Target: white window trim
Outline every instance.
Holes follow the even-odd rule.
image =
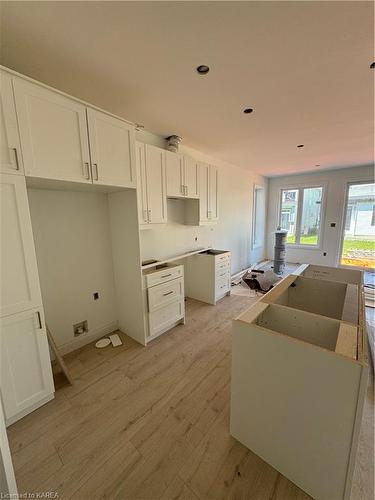
[[[281,186],[279,188],[279,201],[278,208],[277,225],[280,225],[281,221],[282,190],[300,190],[299,192],[297,209],[296,228],[296,241],[300,236],[300,225],[302,213],[303,195],[303,189],[308,188],[322,188],[322,195],[320,213],[320,223],[318,235],[318,241],[317,245],[308,245],[297,243],[287,243],[287,247],[295,249],[317,250],[321,251],[323,247],[323,237],[324,231],[323,231],[326,209],[326,202],[327,182],[317,182],[319,183],[305,184],[306,183]]]
[[[263,192],[264,212],[266,208],[265,203],[265,190],[264,186],[256,184],[254,184],[253,187],[253,202],[252,206],[253,210],[252,217],[252,241],[251,246],[252,250],[260,249],[264,246],[265,232],[265,227],[262,229],[264,229],[263,234],[263,241],[257,245],[255,239],[256,215],[256,191],[258,190],[262,190]],[[264,213],[264,223],[264,227],[266,224],[266,213]]]

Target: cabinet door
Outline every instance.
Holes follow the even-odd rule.
[[[0,133],[1,171],[11,173],[23,174],[23,167],[18,128],[14,100],[11,77],[7,73],[1,72],[0,75],[1,80],[0,109]]]
[[[41,297],[30,215],[25,181],[25,177],[9,174],[2,174],[0,183],[1,197],[1,274],[1,317],[42,305]]]
[[[185,196],[189,198],[199,198],[199,179],[198,168],[199,170],[198,162],[193,159],[188,157],[184,157],[184,176]]]
[[[1,375],[1,390],[7,424],[13,422],[52,397],[54,388],[49,351],[42,308],[39,308],[9,316],[1,320],[0,347]]]
[[[28,176],[79,182],[90,183],[88,138],[85,106],[75,101],[57,93],[23,80],[17,79],[14,82],[14,88],[25,174]]]
[[[208,208],[209,190],[209,165],[204,163],[199,163],[199,183],[200,187],[199,208],[199,221],[204,222],[208,220],[208,214],[209,206]]]
[[[136,160],[137,182],[137,196],[138,212],[139,224],[143,225],[148,223],[147,200],[146,176],[145,159],[145,144],[136,141]]]
[[[216,166],[210,165],[209,170],[209,199],[208,216],[209,220],[218,220],[218,170]]]
[[[164,152],[162,149],[149,145],[145,145],[146,156],[145,154],[147,196],[148,216],[149,223],[167,223],[167,218],[166,189],[165,174]]]
[[[93,182],[97,184],[132,188],[136,186],[135,182],[134,161],[134,150],[135,136],[134,127],[120,120],[98,111],[88,108],[87,111],[90,150]]]
[[[183,176],[183,157],[179,154],[168,151],[165,151],[166,176],[167,190],[167,196],[180,197],[184,196],[183,183],[184,185]]]

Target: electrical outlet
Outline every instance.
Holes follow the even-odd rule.
[[[73,325],[74,336],[76,337],[88,332],[88,322],[89,321],[85,320],[84,321],[77,323]]]
[[[99,292],[94,292],[93,294],[93,298],[94,300],[98,300],[100,297],[100,296]]]

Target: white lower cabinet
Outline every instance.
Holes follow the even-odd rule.
[[[1,380],[1,393],[7,426],[53,398],[54,387],[50,359],[43,312],[42,307],[1,318],[0,344]]]
[[[148,325],[148,339],[150,340],[172,328],[179,323],[184,323],[185,319],[184,294],[184,273],[182,265],[175,266],[171,265],[158,269],[152,269],[144,273],[144,282],[146,290]]]
[[[212,249],[197,254],[188,258],[186,266],[186,295],[191,298],[204,302],[215,305],[215,303],[226,295],[230,295],[231,287],[231,253],[227,251],[216,250]]]

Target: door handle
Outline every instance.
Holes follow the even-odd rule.
[[[95,173],[95,175],[94,180],[98,180],[98,165],[97,163],[93,163],[92,166]]]
[[[37,315],[38,321],[39,329],[42,329],[43,328],[42,323],[41,316],[39,311],[37,311]]]
[[[148,222],[151,222],[151,209],[150,209],[146,212],[148,212]]]
[[[147,215],[147,211],[145,208],[143,211],[143,218],[144,222],[146,222],[147,224],[148,220]]]
[[[20,168],[18,154],[17,148],[13,148],[15,158],[16,166],[16,170],[20,170]]]
[[[85,173],[85,177],[86,179],[90,179],[90,173],[89,166],[89,162],[84,162]]]

